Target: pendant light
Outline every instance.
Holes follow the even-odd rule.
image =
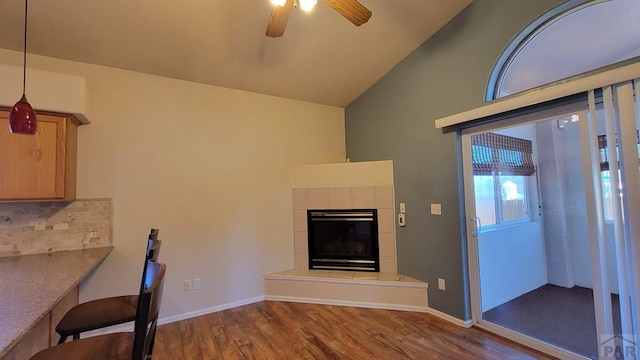
[[[9,118],[10,122],[10,129],[12,133],[23,134],[28,134],[32,135],[35,134],[37,127],[37,122],[36,115],[32,107],[28,102],[25,95],[26,81],[26,66],[27,44],[27,18],[28,0],[25,0],[24,36],[23,57],[23,93],[21,99],[15,104],[11,110]]]

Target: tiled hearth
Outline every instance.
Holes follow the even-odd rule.
[[[425,312],[428,308],[427,291],[428,285],[421,281],[406,276],[393,273],[360,272],[331,270],[300,270],[294,269],[265,276],[265,287],[266,299],[271,300],[326,304]]]

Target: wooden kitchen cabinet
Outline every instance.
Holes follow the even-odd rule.
[[[77,143],[77,127],[81,124],[75,117],[70,116],[43,114],[37,113],[38,122],[36,135],[12,134],[9,127],[9,112],[5,110],[0,110],[0,201],[57,200],[71,200],[75,199],[76,175]]]

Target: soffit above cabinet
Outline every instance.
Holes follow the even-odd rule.
[[[84,124],[89,123],[89,118],[87,105],[88,101],[88,93],[84,78],[79,76],[32,69],[27,69],[27,79],[26,88],[29,101],[37,112],[48,112],[68,114],[72,114]],[[22,88],[23,68],[8,65],[0,64],[0,77],[4,86],[0,86],[0,107],[11,108],[20,97]]]

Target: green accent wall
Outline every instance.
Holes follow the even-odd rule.
[[[469,288],[467,274],[467,261],[464,205],[459,134],[434,128],[436,119],[483,105],[487,86],[493,67],[503,51],[517,34],[535,19],[562,2],[557,0],[476,0],[442,29],[418,48],[345,109],[347,157],[354,161],[393,160],[396,203],[405,202],[407,227],[397,227],[398,272],[429,283],[429,307],[464,320],[470,319]],[[442,203],[442,216],[430,215],[430,203]],[[437,277],[446,279],[446,291],[437,290]]]

